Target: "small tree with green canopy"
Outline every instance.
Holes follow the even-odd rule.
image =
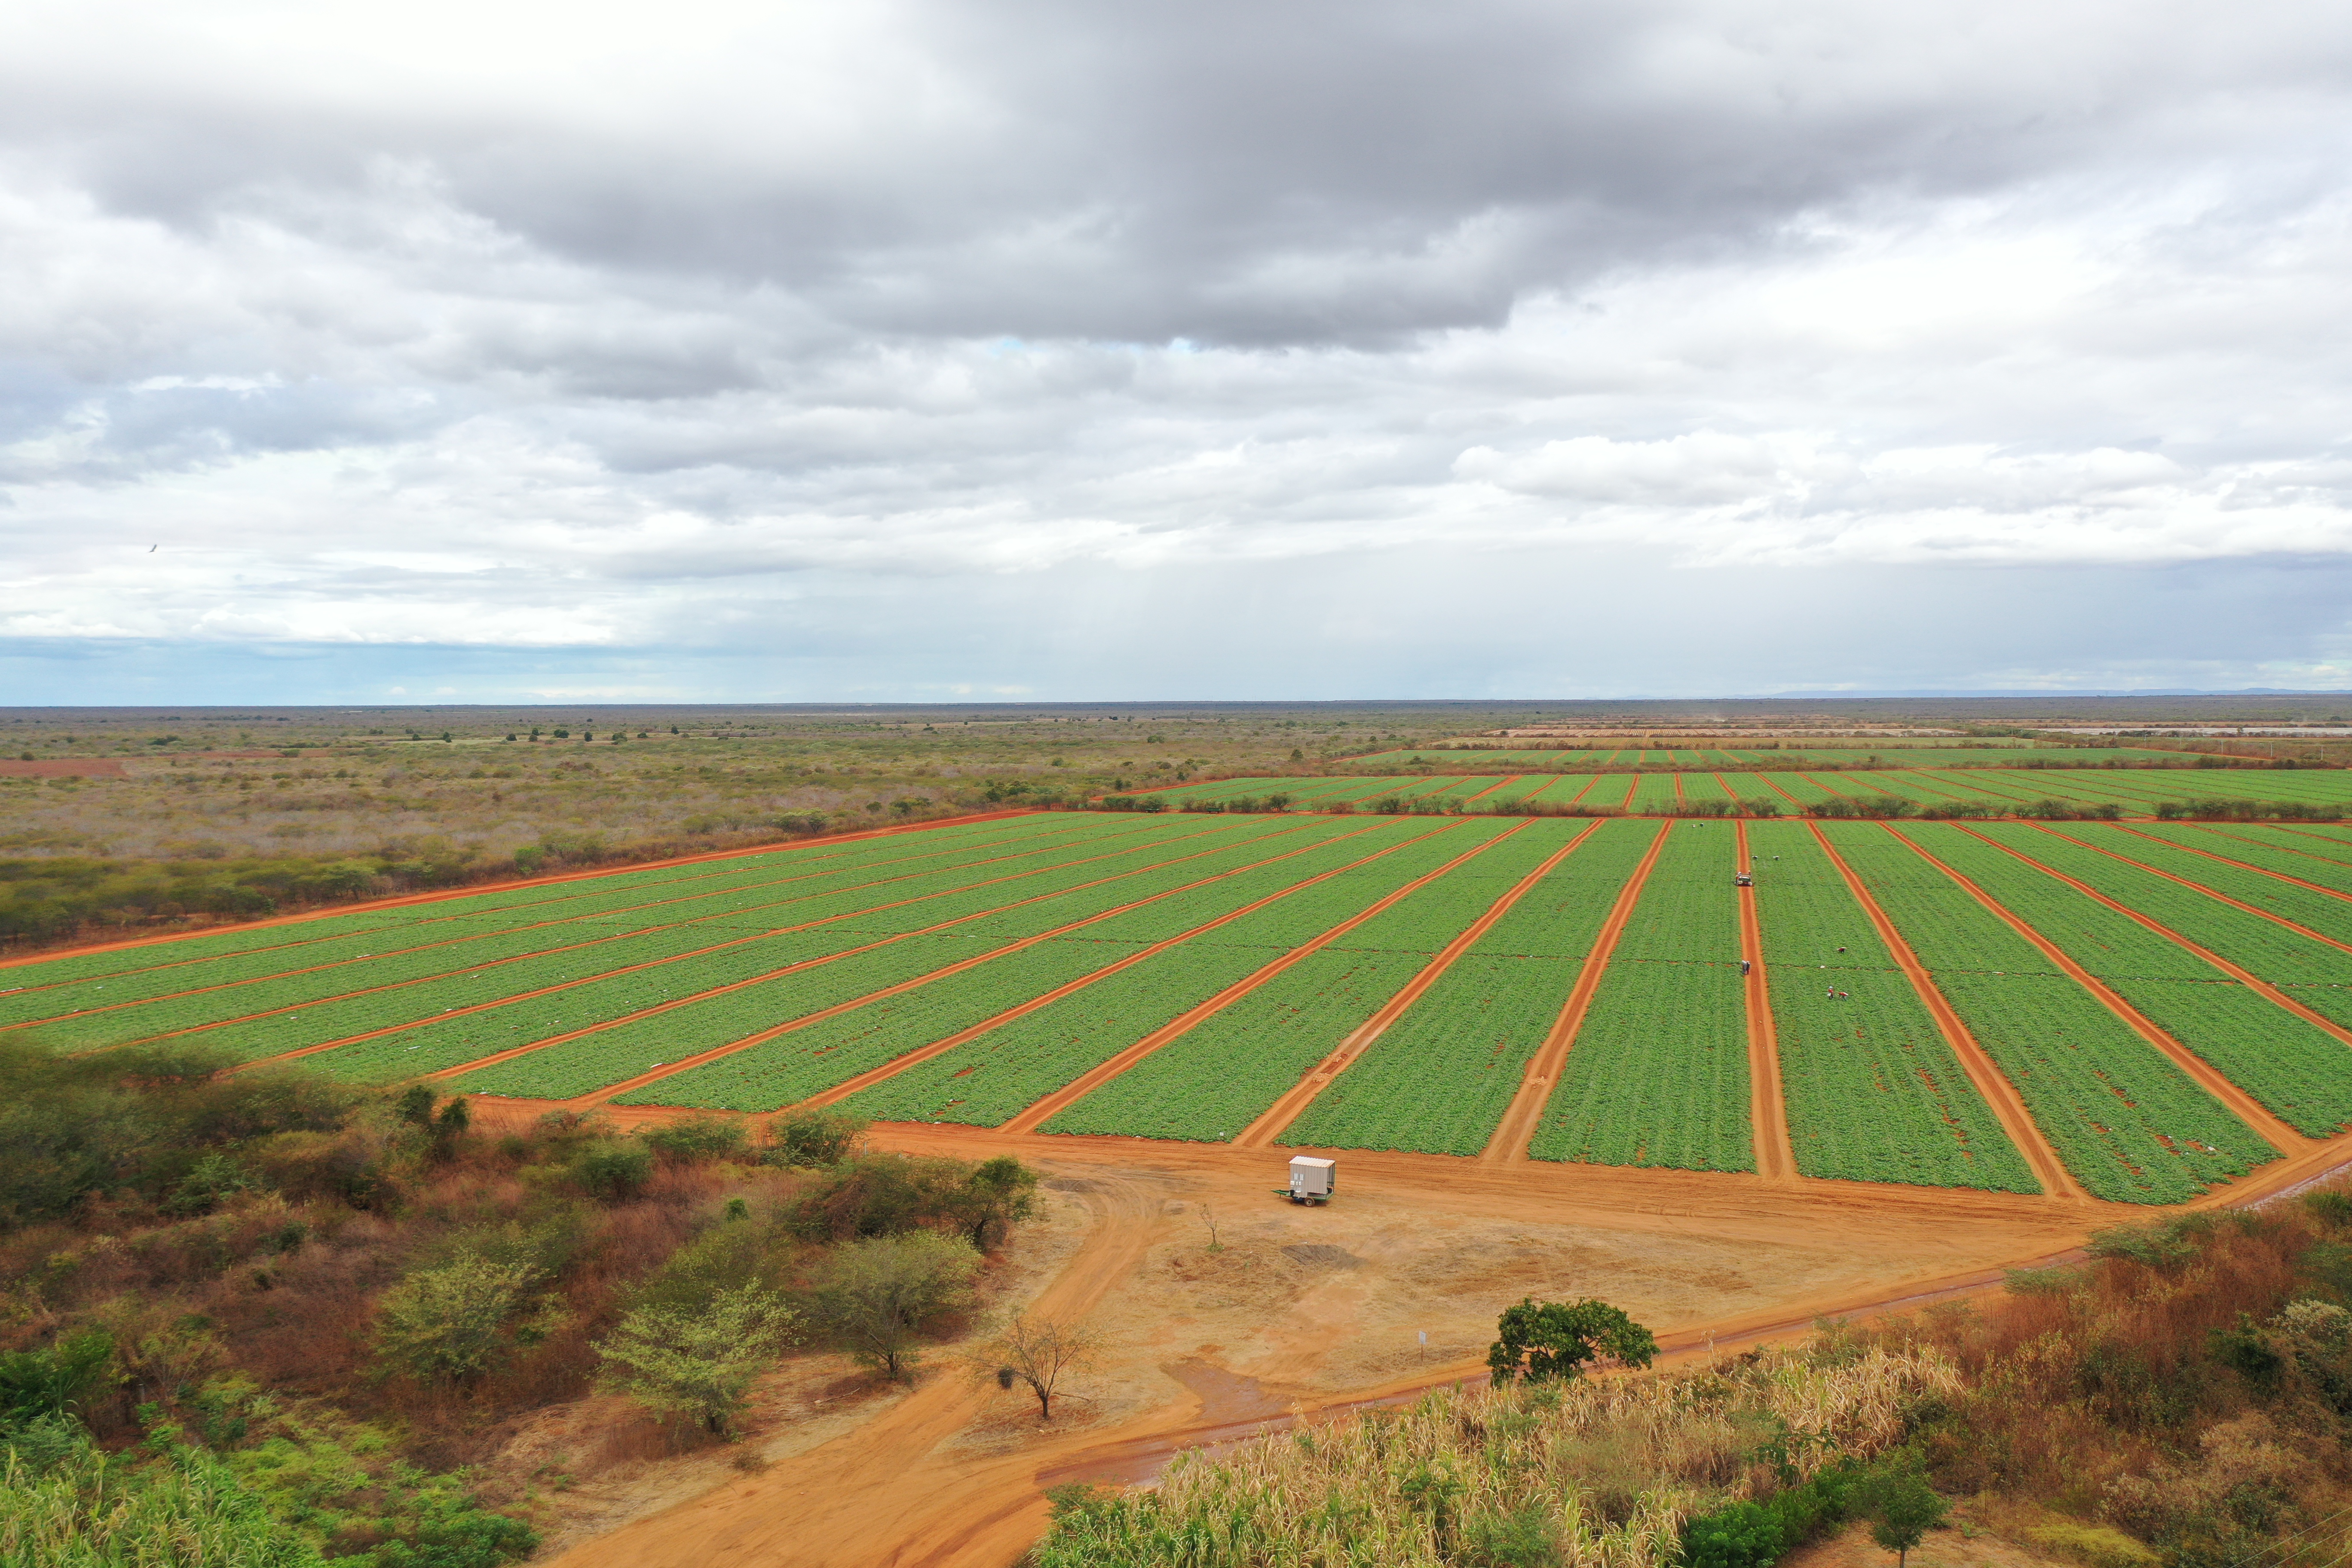
[[[855,1360],[896,1379],[916,1362],[918,1338],[941,1316],[968,1303],[982,1260],[978,1251],[962,1240],[923,1230],[852,1242],[838,1248],[817,1270],[809,1291],[820,1321],[836,1343]]]
[[[1898,1568],[1906,1568],[1908,1551],[1917,1546],[1927,1531],[1943,1524],[1948,1506],[1916,1468],[1906,1467],[1883,1475],[1870,1489],[1866,1503],[1874,1521],[1872,1535],[1878,1546],[1897,1552]]]
[[[1568,1304],[1524,1300],[1504,1311],[1498,1321],[1498,1339],[1490,1349],[1487,1363],[1497,1384],[1522,1379],[1530,1383],[1574,1379],[1595,1358],[1605,1354],[1628,1366],[1647,1367],[1658,1351],[1654,1336],[1621,1310],[1592,1298]]]
[[[658,1305],[630,1311],[595,1350],[605,1364],[602,1383],[660,1413],[689,1419],[715,1435],[728,1435],[748,1399],[751,1384],[783,1349],[801,1341],[798,1317],[780,1296],[751,1283],[712,1295],[699,1310]]]
[[[505,1348],[505,1327],[525,1299],[538,1274],[534,1268],[470,1255],[444,1267],[414,1273],[386,1294],[382,1304],[377,1333],[377,1351],[387,1366],[425,1383],[472,1381],[491,1369]]]

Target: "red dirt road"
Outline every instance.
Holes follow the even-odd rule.
[[[1670,1357],[1806,1333],[1815,1318],[1903,1310],[2000,1286],[2002,1269],[2061,1258],[2094,1230],[2141,1214],[2127,1206],[1822,1181],[1780,1187],[1751,1176],[1535,1164],[1496,1167],[1433,1156],[1349,1154],[1342,1200],[1307,1221],[1361,1249],[1364,1236],[1475,1223],[1577,1227],[1665,1256],[1689,1245],[1732,1246],[1772,1273],[1777,1258],[1832,1258],[1765,1300],[1726,1312],[1699,1289],[1685,1310],[1653,1321]],[[1045,1526],[1044,1487],[1074,1479],[1139,1479],[1181,1447],[1238,1436],[1284,1418],[1280,1407],[1224,1405],[1213,1394],[1178,1390],[1112,1423],[1034,1428],[986,1443],[970,1439],[994,1385],[950,1365],[847,1435],[578,1546],[553,1561],[562,1568],[990,1568],[1014,1563]],[[1184,1208],[1212,1204],[1222,1217],[1265,1209],[1270,1156],[1261,1152],[1126,1139],[1045,1138],[962,1129],[886,1126],[877,1135],[889,1148],[975,1157],[1013,1152],[1084,1201],[1091,1228],[1027,1310],[1039,1316],[1102,1320],[1127,1330],[1159,1318],[1150,1260],[1197,1228]],[[1484,1373],[1476,1362],[1456,1360],[1345,1389],[1288,1382],[1307,1412],[1396,1398]],[[2290,1189],[2341,1164],[2352,1151],[2331,1145],[2294,1157],[2192,1207],[2243,1204]],[[1145,1363],[1169,1355],[1148,1335],[1119,1352]],[[1268,1350],[1291,1330],[1275,1313],[1261,1327]],[[1349,1332],[1345,1320],[1312,1325],[1312,1337]],[[1252,1347],[1236,1344],[1195,1352],[1243,1357]]]

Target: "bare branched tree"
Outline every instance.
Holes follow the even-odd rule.
[[[1053,1401],[1067,1375],[1089,1367],[1102,1345],[1100,1334],[1076,1322],[1031,1319],[1015,1315],[987,1345],[982,1355],[995,1365],[1000,1383],[1011,1386],[1007,1377],[1026,1385],[1039,1403],[1042,1420],[1051,1420]]]

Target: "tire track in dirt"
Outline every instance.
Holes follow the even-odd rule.
[[[1334,1079],[1357,1059],[1465,953],[1544,877],[1594,830],[1589,826],[1494,901],[1486,911],[1453,939],[1370,1017],[1230,1142],[1236,1148],[1263,1148],[1293,1122]],[[1466,855],[1443,868],[1423,881],[1435,879],[1472,857]],[[1490,848],[1521,829],[1515,827],[1480,847]]]
[[[1753,885],[1737,888],[1742,950],[1747,970],[1743,979],[1751,1083],[1751,1138],[1759,1178],[1784,1185],[1798,1179],[1781,1078],[1776,1025],[1770,1008],[1759,911]],[[1752,872],[1748,824],[1743,820],[1735,823],[1737,864],[1742,875]]]
[[[1644,775],[1637,773],[1631,776],[1622,799],[1618,803],[1621,808],[1628,813],[1632,812],[1633,798]]]
[[[621,906],[557,920],[532,921],[406,947],[387,948],[378,952],[246,977],[212,985],[191,987],[181,991],[163,993],[97,1007],[85,1008],[1,1026],[0,1033],[15,1028],[31,1027],[67,1017],[85,1018],[134,1007],[291,978],[304,973],[318,973],[360,963],[386,960],[452,947],[468,942],[492,940],[526,931],[583,922],[648,909],[655,909],[713,896],[712,889],[698,893],[688,893],[673,899],[652,900],[641,904]],[[460,972],[467,972],[595,945],[599,943],[664,931],[677,930],[704,921],[752,913],[772,905],[751,905],[743,908],[712,912],[709,915],[650,925],[583,942],[569,943],[499,959],[488,960],[479,964],[459,963],[435,975],[413,976],[394,984],[415,984]],[[827,891],[850,892],[935,873],[942,868],[919,868],[863,883],[853,883]],[[784,878],[772,883],[761,884],[759,890],[781,889],[829,873],[817,869],[803,876]],[[969,862],[970,866],[978,867],[1043,851],[1032,848]],[[299,950],[320,940],[341,940],[340,936],[287,944],[282,948],[260,950],[299,955]],[[25,988],[32,992],[68,988],[89,983],[82,980],[60,981],[50,986]],[[208,959],[195,959],[173,965],[158,965],[125,973],[152,973],[165,968],[212,961]],[[375,988],[365,988],[317,999],[320,1002],[338,1000],[341,996],[364,994]],[[1108,835],[1093,842],[1109,842],[1128,835]],[[316,1003],[304,1003],[298,1005],[312,1005]],[[974,847],[992,847],[984,844]],[[437,921],[424,923],[445,923]],[[1064,847],[1081,847],[1074,844]]]
[[[2042,823],[2031,823],[2035,829],[2150,873],[2342,952],[2352,952],[2352,943],[2342,942],[2280,915],[2239,900],[2191,879],[2058,830]]]
[[[617,1094],[881,999],[923,985],[1150,903],[1352,837],[1352,833],[1316,840],[1291,850],[1125,904],[1030,938],[1023,938],[961,961],[803,1016],[740,1041],[730,1042],[567,1103],[599,1104]],[[433,1080],[450,1079],[674,1010],[686,1005],[761,984],[806,970],[955,925],[1178,864],[1238,847],[1225,844],[1083,885],[1011,903],[917,931],[902,933],[615,1017],[424,1075]],[[1275,844],[1306,828],[1305,823],[1244,843]]]
[[[1503,778],[1495,784],[1467,798],[1465,804],[1481,799],[1521,780],[1526,774],[1513,773]]]
[[[1646,853],[1622,887],[1584,961],[1577,981],[1541,1047],[1526,1066],[1522,1083],[1477,1161],[1485,1164],[1523,1163],[1551,1090],[1562,1068],[1623,929],[1661,853],[1674,824],[1662,824]]]
[[[0,970],[56,960],[202,939],[221,934],[341,918],[377,910],[501,893],[616,875],[762,855],[787,853],[819,844],[827,846],[1038,815],[1034,808],[1014,808],[874,829],[785,845],[766,845],[537,877],[487,883],[347,904],[294,914],[112,942],[62,948],[0,961]]]
[[[2003,843],[1963,826],[1963,831],[2068,886],[2219,969],[2270,1002],[2306,1020],[2347,1047],[2352,1047],[2352,1032],[2284,994],[2277,987],[2152,917],[2128,906],[2084,881]]]
[[[2149,841],[2179,849],[2346,901],[2352,902],[2352,894],[2266,868],[2232,858],[2216,852],[2118,824],[2118,830]]]
[[[1340,843],[1375,830],[1381,824],[1370,825],[1315,841],[1300,848],[1137,900],[1035,936],[1022,939],[974,957],[832,1006],[680,1060],[565,1102],[582,1108],[602,1105],[614,1099],[714,1060],[745,1050],[891,996],[923,986],[1150,904],[1325,846]],[[506,1058],[502,1056],[450,1071],[471,1071]],[[1100,975],[1088,975],[1079,983],[1089,984]]]
[[[237,1071],[267,1062],[290,1059],[426,1024],[469,1016],[513,1002],[551,994],[598,981],[706,956],[786,934],[792,934],[939,898],[957,896],[1000,883],[1069,868],[1132,851],[1121,849],[971,883],[966,886],[880,904],[791,926],[772,929],[643,963],[619,966],[527,991],[515,993],[488,1002],[459,1007],[267,1058],[240,1065]],[[449,971],[307,1000],[235,1017],[215,1020],[152,1035],[121,1044],[141,1044],[247,1023],[373,994],[431,984],[462,974],[471,974],[646,935],[648,931],[632,931],[460,967]],[[854,951],[865,951],[911,936],[929,934],[968,921],[1079,889],[1059,889],[1051,893],[1018,900],[908,932],[898,933]],[[855,885],[838,890],[854,893],[867,886],[880,886],[907,878],[890,878],[873,884]],[[651,928],[652,931],[684,929],[699,921],[681,921],[670,926]],[[1119,878],[1113,876],[1084,886],[1097,886]],[[814,963],[850,955],[845,952]],[[726,911],[731,915],[755,911]]]
[[[2258,1100],[2133,1008],[2126,1000],[1972,881],[1890,824],[1882,824],[1885,831],[1933,866],[2037,949],[2050,963],[2083,988],[2282,1153],[2298,1153],[2321,1142],[2309,1139],[2269,1111]]]
[[[1759,771],[1756,774],[1768,787],[1799,808],[1801,813],[1806,803],[1800,800],[1773,779],[1769,773]]]
[[[806,1106],[827,1106],[1014,1020],[1144,962],[1171,948],[1220,928],[1291,895],[1412,845],[1462,826],[1456,819],[1282,889],[1144,949],[939,1041],[921,1047],[798,1103]]]
[[[1002,1131],[1031,1133],[1053,1116],[1220,1011],[1476,855],[1482,854],[1529,826],[1524,822],[1387,895],[1362,910],[1288,952],[1074,1080],[1002,1125]],[[1529,876],[1528,884],[1555,866],[1584,836],[1580,833]],[[1515,900],[1517,892],[1505,897]]]
[[[2032,1116],[2016,1087],[1976,1040],[1877,900],[1829,839],[1819,822],[1807,825],[1877,931],[1879,936],[1937,1023],[1960,1066],[2044,1189],[2052,1196],[2076,1203],[2090,1202],[2089,1194],[2074,1177]]]

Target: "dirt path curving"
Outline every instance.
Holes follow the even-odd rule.
[[[1864,883],[1843,858],[1818,822],[1807,824],[1937,1023],[1967,1075],[2048,1194],[2074,1203],[2090,1202],[2088,1194],[2074,1178],[2032,1116],[2017,1089],[1974,1037]]]
[[[1647,851],[1621,889],[1586,957],[1576,983],[1541,1047],[1528,1062],[1520,1086],[1478,1159],[1484,1164],[1522,1164],[1547,1103],[1622,931],[1660,855],[1673,825],[1662,824]]]
[[[1415,976],[1231,1142],[1237,1148],[1263,1148],[1292,1123],[1337,1077],[1354,1062],[1479,939],[1594,830],[1589,826],[1494,901],[1490,907],[1427,963]],[[1488,847],[1511,836],[1508,832],[1490,841]]]
[[[2311,1148],[2315,1142],[2274,1115],[2258,1100],[2137,1011],[2123,998],[1974,882],[1888,823],[1885,830],[1936,868],[2029,942],[2047,959],[2232,1111],[2262,1138],[2284,1153],[2294,1154]]]
[[[1797,1169],[1787,1117],[1775,1023],[1770,1008],[1755,889],[1751,885],[1737,888],[1743,958],[1748,968],[1743,982],[1751,1082],[1751,1138],[1759,1176],[1782,1184],[1797,1180]],[[1737,866],[1743,875],[1751,870],[1748,823],[1743,819],[1736,823]]]

